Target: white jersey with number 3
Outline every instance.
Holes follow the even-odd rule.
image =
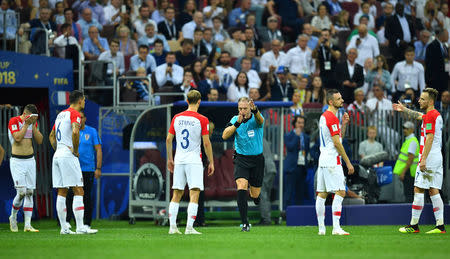
[[[73,147],[72,136],[72,123],[81,124],[81,116],[79,112],[72,108],[69,108],[59,113],[55,121],[53,128],[55,132],[56,141],[57,145],[56,151],[53,157],[69,157],[73,156],[73,155],[70,149]]]
[[[174,164],[202,164],[201,155],[201,140],[203,135],[209,135],[209,122],[206,117],[196,112],[190,111],[184,111],[174,116],[170,126],[169,133],[175,135],[176,139],[177,145],[174,161]]]

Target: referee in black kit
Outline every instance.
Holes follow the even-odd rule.
[[[235,178],[238,192],[237,201],[242,223],[242,231],[246,232],[250,231],[250,227],[247,216],[248,205],[247,202],[247,192],[249,184],[250,186],[250,195],[258,206],[260,199],[260,193],[264,175],[263,139],[263,134],[264,118],[252,100],[246,97],[241,97],[238,101],[238,106],[239,114],[233,117],[223,132],[222,138],[226,140],[235,134],[235,140],[234,144],[235,148],[234,169]]]

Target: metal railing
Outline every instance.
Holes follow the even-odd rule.
[[[44,31],[45,35],[45,42],[44,40],[45,47],[45,51],[42,53],[29,53],[32,54],[47,56],[50,56],[49,36],[49,32],[47,29],[41,28],[23,28],[24,33],[31,33],[33,30],[38,32],[40,31]],[[31,42],[31,40],[30,35],[29,34],[25,42],[29,42],[31,43],[30,52],[33,50],[33,42]],[[23,36],[19,36],[17,32],[16,34],[16,41],[18,45],[20,41],[20,39],[19,38]]]
[[[91,60],[87,60],[81,61],[81,59],[80,58],[79,77],[79,86],[80,90],[84,92],[86,90],[97,90],[101,89],[104,90],[108,89],[112,90],[113,96],[113,106],[117,106],[117,84],[117,67],[115,62],[113,61]],[[107,79],[112,80],[112,85],[85,85],[85,66],[89,64],[101,64],[106,65],[111,64],[113,65],[113,69],[112,78],[107,75],[103,68],[102,67],[102,72],[103,76],[102,77],[105,83],[106,83]],[[93,73],[92,69],[90,72]],[[88,82],[88,84],[90,83],[92,82]]]

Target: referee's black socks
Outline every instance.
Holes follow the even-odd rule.
[[[244,224],[248,224],[247,211],[248,211],[247,194],[247,190],[238,190],[237,198],[237,202],[241,218],[242,223]]]

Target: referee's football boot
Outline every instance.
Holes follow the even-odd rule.
[[[418,225],[418,224],[414,225],[408,225],[399,229],[399,232],[404,233],[419,233],[420,231]]]
[[[445,234],[446,232],[444,225],[440,225],[438,226],[437,226],[431,230],[425,233],[428,234]]]
[[[251,225],[249,224],[242,224],[242,227],[241,232],[249,232],[251,227]]]

